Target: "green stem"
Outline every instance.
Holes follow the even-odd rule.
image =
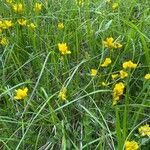
[[[116,128],[116,132],[118,145],[118,150],[122,150],[123,145],[121,133],[120,122],[119,113],[119,109],[116,105],[115,107],[116,119],[115,124]]]

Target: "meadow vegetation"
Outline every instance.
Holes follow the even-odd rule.
[[[150,38],[150,0],[40,0],[1,0],[0,3],[0,150],[39,150],[108,150],[150,150]]]

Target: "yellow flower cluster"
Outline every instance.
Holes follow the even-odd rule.
[[[113,3],[112,5],[112,9],[115,10],[119,7],[119,4],[117,3]]]
[[[58,27],[59,29],[63,29],[64,28],[64,24],[62,23],[58,23]]]
[[[130,60],[123,63],[123,68],[126,69],[135,69],[137,66],[138,65],[134,63]]]
[[[111,0],[106,0],[106,3],[110,4],[113,10],[116,10],[119,6],[120,5],[116,2],[112,3],[114,2]]]
[[[128,73],[125,71],[122,70],[118,73],[120,73],[120,78],[123,79],[127,77],[128,77]]]
[[[128,73],[126,71],[122,70],[121,71],[120,69],[119,74],[112,74],[111,76],[113,80],[119,77],[122,79],[126,78],[127,76],[128,78]]]
[[[63,101],[65,101],[67,97],[66,95],[67,89],[63,87],[60,91],[58,97]]]
[[[112,62],[110,58],[106,58],[104,62],[103,63],[102,65],[101,63],[101,67],[107,67],[110,63],[111,65],[111,61]]]
[[[126,141],[125,144],[125,150],[138,150],[139,148],[139,146],[137,142],[133,141]]]
[[[14,99],[18,100],[22,100],[23,99],[27,96],[28,88],[26,86],[25,88],[16,90],[16,96],[14,96]]]
[[[150,73],[149,73],[144,76],[144,77],[146,80],[150,80]]]
[[[123,46],[118,42],[114,41],[115,40],[111,37],[108,38],[107,37],[105,41],[103,41],[104,47],[111,49],[109,50],[120,48]]]
[[[141,136],[146,136],[146,135],[150,137],[150,128],[149,124],[147,124],[145,125],[140,127],[138,130]]]
[[[8,29],[12,27],[13,25],[12,21],[10,20],[0,20],[0,29],[4,30],[2,29]]]
[[[90,73],[92,77],[93,75],[93,77],[97,75],[97,70],[95,69],[91,69],[91,73]]]
[[[124,85],[121,81],[120,83],[117,83],[114,88],[113,91],[113,104],[114,106],[123,94],[125,86]],[[128,77],[128,72],[124,71],[125,70],[120,70],[118,75],[118,73],[114,74],[111,75],[111,76],[113,80],[119,77],[121,78],[119,79],[123,79],[127,77]],[[129,61],[124,62],[122,66],[123,66],[123,69],[127,69],[130,68],[128,69],[132,68],[136,68],[137,66],[137,64],[134,64],[131,60]]]
[[[40,12],[42,9],[42,4],[40,3],[35,3],[33,10],[36,12]]]
[[[84,0],[76,0],[76,4],[80,6],[82,6],[84,4]]]
[[[12,5],[12,8],[15,13],[22,13],[24,11],[23,4],[21,3],[16,3]]]
[[[2,39],[1,37],[0,44],[4,46],[8,45],[9,42],[8,41],[4,36]]]
[[[25,19],[18,19],[17,21],[20,26],[26,26],[31,29],[33,30],[34,29],[37,27],[34,23],[29,23],[28,25],[28,21]]]
[[[12,9],[14,12],[19,14],[24,12],[25,8],[24,10],[24,5],[21,3],[14,3],[13,5],[13,2],[9,0],[5,1],[12,6]],[[42,5],[43,7],[42,3],[35,3],[33,9],[34,12],[40,12],[42,9]]]
[[[62,55],[71,54],[71,51],[68,50],[68,47],[66,43],[58,43],[58,48],[60,52]]]
[[[112,74],[111,76],[113,80],[119,77],[119,74]]]
[[[37,26],[33,23],[29,23],[31,24],[27,25],[30,29],[34,30]]]
[[[128,72],[124,71],[125,70],[121,70],[120,69],[119,74],[112,74],[111,76],[113,80],[119,77],[122,79],[126,78],[127,76],[128,78]],[[123,69],[133,69],[137,67],[137,64],[133,63],[130,59],[129,61],[124,62],[122,66],[123,66]]]
[[[12,21],[8,20],[0,20],[0,30],[2,33],[2,30],[11,28],[13,25]],[[30,29],[35,29],[37,27],[34,23],[30,23],[27,25],[27,20],[25,19],[18,19],[17,22],[20,26],[28,26]]]
[[[118,83],[117,83],[114,88],[113,91],[113,104],[114,106],[117,102],[117,100],[118,102],[120,98],[123,94],[125,86],[122,82]]]
[[[17,21],[19,25],[24,26],[28,25],[27,24],[27,20],[25,19],[18,19]]]
[[[128,78],[128,73],[126,71],[122,70],[120,70],[118,75],[118,73],[116,74],[112,74],[111,76],[114,81],[115,79],[120,77],[122,79],[126,78],[127,76]]]

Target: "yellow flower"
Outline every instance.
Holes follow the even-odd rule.
[[[2,38],[0,41],[0,44],[4,46],[5,46],[9,43],[7,39],[6,38]]]
[[[130,59],[130,61],[127,61],[123,63],[123,68],[125,69],[129,69],[127,68],[132,69],[133,69],[137,67],[137,64],[133,63]]]
[[[6,20],[2,20],[4,21],[0,21],[0,28],[5,29],[7,29],[13,26],[13,25],[12,21]]]
[[[58,27],[59,29],[63,29],[64,28],[64,24],[62,23],[58,23]]]
[[[33,10],[36,12],[40,12],[42,9],[42,4],[40,3],[35,3]]]
[[[150,80],[150,73],[149,73],[144,76],[144,77],[146,80]]]
[[[119,77],[119,74],[112,74],[111,76],[113,80]]]
[[[13,26],[13,25],[12,21],[6,20],[4,20],[3,23],[3,29],[7,29]]]
[[[122,97],[124,90],[125,87],[123,83],[121,82],[119,83],[117,83],[114,88],[113,91],[113,104],[114,106],[117,102],[118,101],[119,101],[121,95]]]
[[[112,62],[110,58],[106,58],[104,62],[103,63],[102,65],[101,63],[101,67],[107,67],[110,63],[111,65],[111,61]]]
[[[119,6],[119,4],[117,3],[113,3],[112,6],[113,11],[114,10],[118,8]]]
[[[122,70],[120,72],[120,78],[123,79],[127,77],[128,77],[128,73]]]
[[[24,26],[28,25],[27,24],[27,20],[23,19],[18,19],[17,21],[19,25]]]
[[[33,23],[30,23],[28,26],[29,28],[34,30],[36,27],[37,26]]]
[[[16,90],[16,96],[14,96],[14,99],[19,100],[23,99],[27,96],[28,88],[26,86],[24,89],[20,89]]]
[[[91,69],[91,73],[90,73],[92,77],[93,75],[93,77],[97,75],[97,70],[95,69]]]
[[[105,39],[107,40],[102,42],[104,45],[104,47],[111,49],[113,49],[116,48],[114,49],[120,48],[123,46],[119,43],[114,41],[115,40],[111,37]]]
[[[66,99],[66,94],[67,90],[64,86],[60,91],[58,97],[63,101],[67,100]]]
[[[139,148],[139,146],[137,142],[133,141],[126,141],[125,144],[125,150],[138,150]]]
[[[102,82],[102,86],[106,87],[107,86],[111,83],[107,82]]]
[[[71,51],[68,50],[68,47],[66,43],[58,43],[58,48],[60,52],[62,55],[71,54]]]
[[[24,9],[23,10],[23,5],[20,3],[15,3],[17,4],[13,4],[13,7],[12,5],[14,12],[18,13],[22,13]]]
[[[147,123],[146,125],[140,127],[138,130],[141,136],[147,136],[145,135],[150,136],[150,127]]]
[[[114,48],[114,41],[113,43],[114,40],[111,36],[110,38],[106,38],[106,41],[103,41],[104,47],[106,47],[112,49]]]
[[[80,6],[82,6],[84,4],[84,0],[76,0],[76,4]]]

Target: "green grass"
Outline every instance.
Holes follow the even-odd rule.
[[[75,0],[47,0],[40,1],[36,0],[24,1],[21,0],[13,1],[13,4],[9,4],[4,0],[0,0],[0,20],[10,20],[14,23],[12,27],[4,30],[0,34],[0,40],[5,36],[9,42],[7,45],[0,45],[0,149],[9,150],[38,150],[50,150],[54,149],[71,150],[123,150],[125,147],[125,141],[130,141],[135,140],[139,145],[140,150],[150,150],[150,140],[148,136],[141,137],[138,130],[139,127],[150,123],[150,80],[144,80],[145,74],[150,73],[150,40],[149,29],[150,23],[149,19],[150,15],[150,0],[114,0],[109,4],[104,0],[84,0],[83,5],[78,5]],[[128,78],[112,80],[111,75],[119,72],[122,68],[122,64],[129,59],[138,64],[137,68],[130,70]],[[117,82],[123,82],[125,86],[124,93],[116,105],[112,107],[113,93],[113,88]],[[123,45],[123,47],[112,51],[105,47],[101,42],[109,37],[112,37]],[[22,100],[15,100],[16,90],[24,87],[28,87],[28,94],[26,98]],[[65,55],[61,55],[58,49],[58,43],[66,42],[72,54]],[[16,21],[21,18],[27,19],[29,25],[32,21],[37,27],[33,30],[26,26],[20,26]],[[12,5],[18,2],[24,4],[24,11],[21,13],[15,13],[12,9]],[[67,99],[63,102],[58,96],[63,86],[67,89],[66,95]],[[42,8],[41,12],[37,13],[32,10],[36,2],[42,2]],[[112,61],[111,65],[105,68],[100,67],[106,57],[110,57]],[[91,69],[98,69],[97,75],[93,77],[89,74]],[[120,6],[115,10],[112,9],[112,2],[117,2]],[[106,87],[101,85],[102,81],[111,83]],[[65,28],[59,29],[57,25],[62,22]]]

